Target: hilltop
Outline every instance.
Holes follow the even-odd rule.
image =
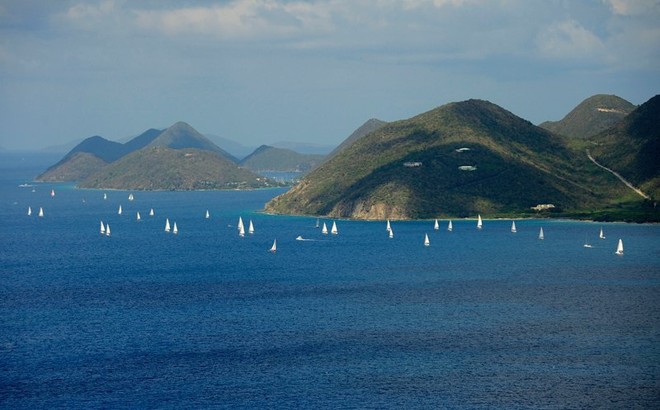
[[[547,121],[539,125],[540,127],[559,134],[574,138],[588,138],[597,134],[617,124],[637,107],[626,100],[614,95],[610,95],[598,94],[585,99],[572,110],[561,121]]]
[[[330,159],[361,138],[382,127],[388,123],[378,119],[373,118],[368,120],[358,128],[338,146],[332,151],[328,155],[325,160]]]
[[[488,101],[469,100],[445,105],[406,120],[391,122],[357,140],[305,177],[297,186],[266,204],[266,211],[275,213],[320,215],[369,219],[393,218],[397,219],[470,216],[479,213],[497,214],[536,215],[530,208],[540,204],[552,204],[556,213],[582,210],[598,206],[610,198],[626,195],[626,189],[616,179],[589,161],[583,153],[572,150],[566,138],[536,126]]]
[[[264,145],[262,145],[240,162],[240,165],[256,172],[263,171],[306,172],[318,165],[323,159],[324,155],[306,154],[301,154],[291,150]]]

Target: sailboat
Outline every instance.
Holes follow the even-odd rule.
[[[277,249],[277,244],[276,239],[275,239],[270,249],[269,248],[269,252],[275,253]]]
[[[242,229],[244,233],[244,224],[241,216],[239,216],[239,219],[237,224],[237,228],[240,232]]]
[[[27,215],[30,216],[32,215],[32,211],[30,205],[28,208]]]
[[[541,226],[539,233],[538,239],[543,240],[544,238],[544,234],[543,229]]]
[[[429,239],[428,234],[425,234],[424,245],[426,246],[430,246],[430,243]]]
[[[585,242],[583,246],[585,248],[592,248],[592,245],[588,243],[587,239],[587,235],[585,233]]]
[[[603,233],[603,229],[601,226],[599,234],[599,239],[605,239],[604,232]]]
[[[616,252],[614,253],[618,255],[623,255],[623,251],[624,252],[622,239],[619,239]]]
[[[118,215],[121,215],[122,213],[122,207],[120,204],[118,210]]]
[[[178,229],[177,224],[175,221],[173,225],[172,232],[174,234],[178,234]]]
[[[101,235],[105,234],[106,230],[105,226],[104,225],[103,221],[100,221],[100,233]]]
[[[111,234],[110,225],[108,224],[107,223],[105,232],[106,236],[111,236]]]
[[[315,227],[318,228],[319,228],[319,222],[320,222],[318,218],[317,218]]]
[[[435,219],[434,226],[434,230],[439,230],[439,224],[438,219]]]
[[[479,213],[478,218],[477,225],[477,229],[482,229],[483,223],[482,224],[482,219]]]
[[[251,219],[249,222],[248,232],[249,234],[253,234],[254,232],[254,227]]]
[[[386,226],[386,231],[390,231],[391,230],[391,226],[390,221],[391,220],[387,219]]]
[[[55,196],[55,192],[53,188],[51,191],[51,197],[54,197]]]
[[[129,201],[133,201],[134,199],[134,197],[132,193],[130,195],[129,193],[128,199]]]
[[[168,218],[166,218],[165,231],[166,232],[170,232],[170,223]]]
[[[512,233],[516,233],[517,231],[515,223],[515,221],[512,221],[511,230]]]
[[[239,227],[239,236],[243,237],[245,236],[245,232],[244,225],[241,223]]]
[[[209,219],[210,218],[210,214],[208,210],[206,210],[205,219]]]
[[[328,230],[325,222],[324,221],[322,228],[322,234],[328,234]]]
[[[104,193],[103,195],[103,199],[106,200],[107,200],[107,193]]]
[[[333,223],[331,230],[331,234],[335,234],[334,235],[338,234],[338,230],[336,224],[336,223],[334,220]]]
[[[451,219],[448,223],[448,228],[446,229],[450,232],[453,231],[453,227]]]
[[[42,207],[40,207],[39,210],[38,215],[39,217],[43,217],[44,216],[44,212]]]
[[[138,211],[137,210],[136,216],[136,220],[139,221],[141,220],[140,212]]]
[[[149,214],[149,216],[154,216],[154,212],[153,208],[151,208]]]
[[[393,231],[390,227],[389,232],[389,238],[393,238],[394,236]]]

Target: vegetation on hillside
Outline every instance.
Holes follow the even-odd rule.
[[[468,216],[475,213],[533,215],[532,207],[539,204],[554,204],[553,212],[564,212],[597,207],[609,198],[624,195],[625,189],[616,179],[590,162],[583,153],[571,149],[566,139],[542,129],[489,102],[477,100],[448,104],[407,120],[390,123],[358,140],[304,178],[300,184],[266,205],[268,212],[363,218],[420,218]]]
[[[155,147],[146,147],[130,154],[104,168],[79,184],[81,188],[129,189],[134,190],[200,190],[223,189],[258,188],[278,185],[274,181],[259,176],[246,169],[244,169],[212,152],[189,148],[177,150],[160,146]]]
[[[291,150],[262,145],[240,162],[241,166],[245,167],[256,172],[263,171],[305,172],[306,172],[318,165],[323,159],[324,155],[308,154],[301,154]]]

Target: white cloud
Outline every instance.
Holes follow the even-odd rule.
[[[654,10],[657,12],[660,7],[660,1],[656,0],[605,0],[606,3],[609,4],[612,10],[616,15],[629,16],[641,15]]]
[[[582,26],[576,21],[571,19],[555,23],[541,30],[538,35],[537,40],[538,51],[542,57],[553,59],[590,59],[602,57],[605,50],[603,43],[597,36]]]
[[[219,5],[204,7],[181,8],[168,10],[135,10],[137,25],[143,29],[160,31],[170,35],[187,34],[193,34],[217,36],[224,39],[233,39],[263,37],[285,36],[303,32],[328,30],[332,26],[327,11],[327,7],[300,1],[286,2],[271,0],[237,0],[225,5]]]

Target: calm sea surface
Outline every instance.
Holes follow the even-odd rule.
[[[434,232],[433,221],[393,222],[394,238],[388,239],[384,222],[338,221],[339,235],[322,235],[314,218],[273,216],[258,213],[266,201],[284,190],[237,192],[134,192],[134,202],[125,191],[80,190],[66,184],[45,184],[20,188],[50,163],[3,159],[0,171],[0,407],[15,409],[56,408],[359,408],[660,408],[660,226],[537,220],[517,221],[518,234],[509,233],[511,221],[487,221],[479,232],[473,220],[455,220],[453,233],[446,230],[447,220]],[[254,223],[256,233],[239,238],[236,227],[239,216]],[[165,218],[177,223],[179,235],[164,232]],[[111,225],[111,237],[99,235],[100,220]],[[624,239],[625,255],[613,255],[619,238]],[[430,236],[430,247],[422,246],[425,232]],[[267,252],[277,238],[278,253]],[[602,225],[607,239],[597,239]],[[536,237],[543,226],[545,241]],[[41,206],[45,217],[35,216]]]

